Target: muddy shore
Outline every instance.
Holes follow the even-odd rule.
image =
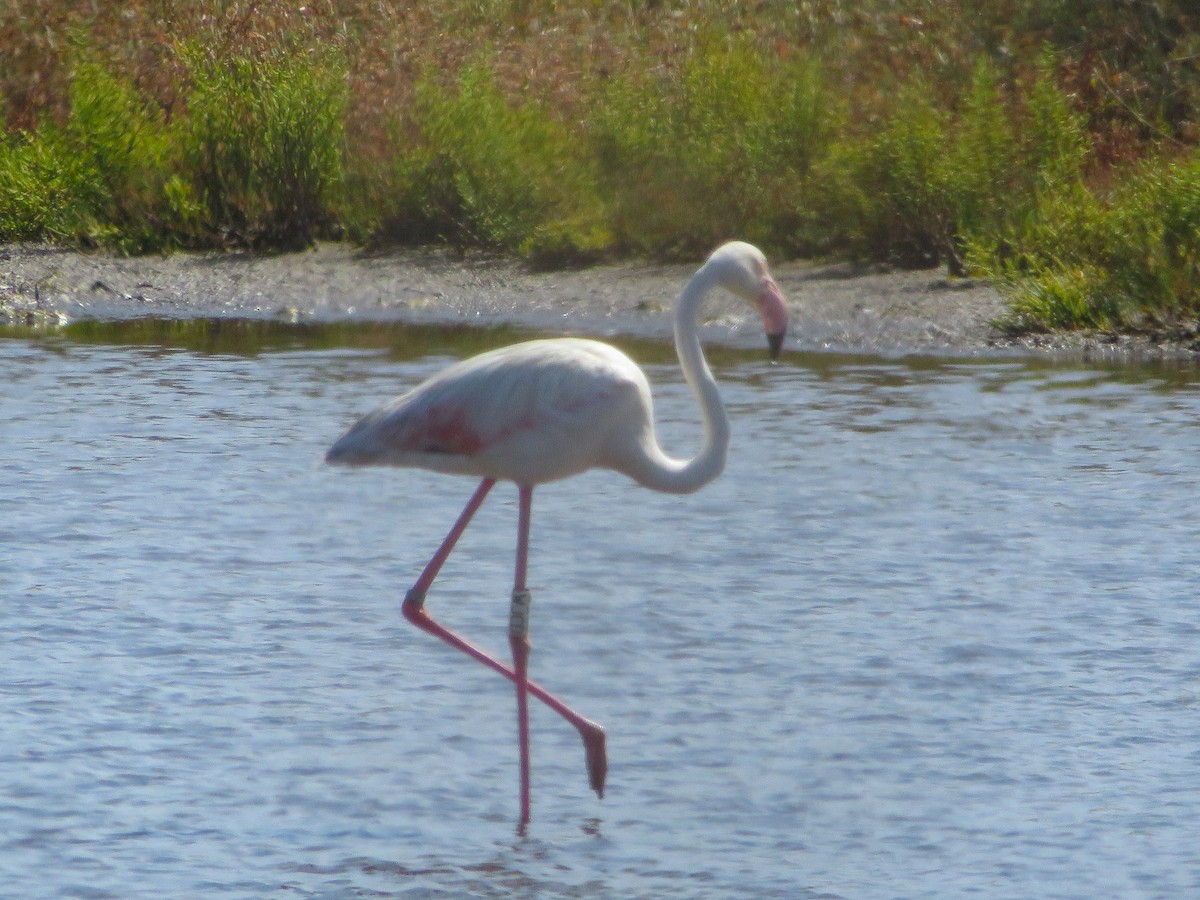
[[[238,317],[296,322],[315,321],[511,324],[546,331],[602,337],[623,334],[670,340],[672,301],[696,266],[628,262],[570,271],[532,272],[513,260],[462,256],[432,249],[371,253],[341,244],[324,244],[306,252],[281,255],[230,253],[127,258],[41,246],[0,246],[0,324],[49,327],[87,318],[113,320],[141,317]],[[778,262],[771,266],[792,311],[788,348],[895,355],[920,354],[967,356],[1038,353],[1115,359],[1185,354],[1182,346],[1157,346],[1140,339],[1074,336],[1017,340],[1005,338],[991,323],[1005,310],[1002,296],[986,282],[948,278],[943,271],[885,271],[857,266]],[[758,346],[762,339],[754,313],[730,297],[714,295],[705,308],[704,339],[736,346]]]

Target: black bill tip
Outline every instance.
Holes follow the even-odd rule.
[[[770,359],[773,361],[777,360],[782,349],[786,333],[781,331],[777,333],[767,335]]]

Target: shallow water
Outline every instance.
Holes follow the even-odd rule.
[[[1189,371],[1081,368],[1002,359],[972,362],[798,356],[772,368],[749,356],[724,354],[718,367],[735,430],[732,461],[723,479],[691,497],[658,496],[609,473],[592,473],[535,493],[532,569],[535,677],[610,729],[611,773],[604,801],[589,793],[578,736],[544,708],[533,709],[534,819],[528,838],[516,838],[516,741],[510,686],[402,622],[401,597],[471,492],[469,481],[417,472],[328,469],[321,453],[352,418],[445,364],[459,339],[421,333],[406,353],[290,340],[237,348],[0,340],[0,582],[6,603],[0,662],[0,896],[960,897],[1189,896],[1200,890],[1200,631],[1197,608],[1200,377]],[[430,610],[490,646],[503,649],[514,538],[515,491],[498,487],[430,595]],[[663,441],[685,454],[697,438],[693,402],[664,353],[639,348],[656,386]]]

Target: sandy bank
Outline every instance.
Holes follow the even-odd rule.
[[[535,273],[510,260],[460,257],[443,251],[419,250],[367,253],[342,244],[325,244],[307,252],[282,255],[231,253],[125,258],[39,246],[0,246],[0,324],[52,324],[85,318],[118,319],[145,316],[190,317],[244,317],[290,321],[351,321],[508,323],[556,332],[602,336],[621,333],[670,339],[670,309],[677,292],[696,266],[636,262],[604,265],[582,270]],[[898,354],[974,355],[1046,351],[1117,356],[1156,350],[1131,340],[1115,342],[1073,337],[1050,341],[1008,341],[990,324],[1005,308],[1001,296],[986,283],[949,279],[940,271],[907,272],[783,262],[772,265],[793,314],[788,346],[793,349]],[[734,345],[758,346],[762,339],[753,312],[731,298],[714,296],[705,309],[704,338]]]

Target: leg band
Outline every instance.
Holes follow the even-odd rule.
[[[510,613],[509,633],[512,638],[525,639],[529,636],[531,593],[527,590],[513,591]]]

